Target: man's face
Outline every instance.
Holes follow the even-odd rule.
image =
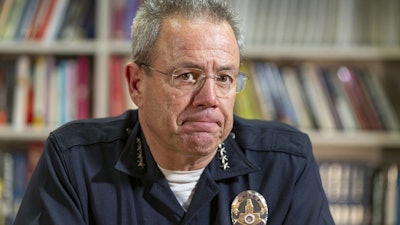
[[[156,161],[165,168],[183,170],[205,166],[213,157],[218,146],[229,134],[233,125],[233,110],[236,93],[234,88],[225,96],[220,95],[214,79],[208,78],[198,90],[182,90],[174,88],[170,84],[171,77],[149,70],[150,76],[145,75],[146,67],[141,66],[141,76],[139,84],[140,94],[135,102],[139,107],[139,117],[142,129]],[[214,75],[221,70],[239,70],[239,49],[232,29],[227,22],[215,23],[209,19],[188,21],[181,17],[177,16],[164,21],[150,66],[170,75],[175,69],[184,67],[199,68],[205,71],[206,75]],[[184,169],[180,164],[187,165],[188,162],[194,164]]]

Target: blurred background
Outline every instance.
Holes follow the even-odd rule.
[[[399,190],[400,130],[400,0],[232,0],[228,1],[237,11],[242,20],[242,30],[245,37],[245,49],[241,68],[250,78],[243,92],[237,95],[235,113],[248,119],[276,120],[290,124],[309,134],[312,141],[315,155],[320,167],[321,176],[337,225],[400,224]],[[141,5],[141,0],[117,0],[111,1],[89,0],[0,0],[0,224],[11,224],[30,176],[43,149],[43,143],[51,130],[71,120],[118,115],[127,109],[135,108],[128,97],[123,78],[123,67],[130,59],[130,28],[137,9]]]

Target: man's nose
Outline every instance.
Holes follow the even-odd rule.
[[[206,76],[203,81],[201,85],[197,90],[194,97],[194,104],[199,105],[205,105],[209,107],[212,107],[217,105],[218,101],[218,97],[220,93],[219,92],[217,84],[216,86],[215,76]]]

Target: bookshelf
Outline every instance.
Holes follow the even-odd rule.
[[[93,117],[103,117],[109,115],[108,110],[109,95],[108,86],[108,59],[113,56],[126,56],[130,54],[130,42],[125,39],[115,39],[111,37],[110,31],[112,12],[111,2],[96,1],[95,8],[95,38],[75,41],[62,40],[53,42],[4,40],[0,41],[0,49],[1,55],[19,55],[23,54],[34,55],[45,55],[66,56],[87,55],[93,57],[93,92],[92,107]],[[281,43],[277,44],[267,42],[265,43],[246,43],[244,53],[245,59],[268,60],[272,61],[287,60],[298,61],[313,60],[330,62],[335,61],[355,61],[360,62],[373,60],[374,61],[400,61],[400,45],[394,46],[364,45],[343,45],[323,44],[314,46],[295,43]],[[331,132],[320,132],[309,130],[310,135],[317,150],[334,145],[343,146],[352,146],[357,145],[362,146],[391,147],[398,148],[400,144],[400,133],[370,132],[365,131],[348,133],[339,131]],[[21,130],[16,130],[10,126],[0,128],[0,140],[13,140],[17,141],[44,140],[52,128],[33,129],[28,127]],[[255,4],[247,4],[243,9],[253,8]],[[246,21],[255,18],[247,18]],[[268,4],[273,4],[271,0]]]
[[[388,62],[400,66],[400,26],[395,24],[395,29],[387,29],[393,26],[393,21],[400,22],[400,5],[397,1],[385,0],[381,2],[379,7],[375,4],[381,1],[369,0],[342,0],[338,1],[318,0],[293,1],[285,0],[263,0],[253,1],[231,0],[232,4],[238,8],[245,24],[244,34],[248,37],[245,44],[244,55],[245,60],[258,60],[276,62],[290,62],[290,64],[298,64],[309,61],[324,64],[341,64],[349,62],[357,65],[376,64],[384,69]],[[91,99],[91,117],[104,117],[109,115],[110,94],[109,85],[109,61],[113,56],[124,57],[130,54],[130,43],[125,38],[112,38],[113,17],[112,12],[112,1],[106,1],[94,0],[94,38],[90,38],[74,40],[39,41],[13,40],[0,40],[0,60],[5,56],[18,56],[23,55],[36,56],[43,55],[59,57],[89,56],[92,60]],[[350,131],[302,129],[309,134],[313,144],[317,160],[342,160],[362,162],[374,165],[389,162],[400,163],[400,131],[376,131],[356,130]],[[32,142],[43,142],[51,130],[58,126],[33,127],[29,126],[17,129],[9,125],[0,125],[0,146],[26,146]],[[380,19],[368,24],[361,19],[368,17],[355,10],[363,3],[367,6],[380,8],[374,15]],[[398,40],[379,40],[378,34],[385,34],[389,32]],[[387,11],[388,26],[379,26],[382,14]],[[309,15],[296,25],[293,19],[296,16]],[[341,20],[352,21],[348,26],[340,26]],[[354,11],[345,11],[345,4],[349,4],[347,8]],[[266,25],[267,29],[256,29],[262,26]],[[390,4],[395,4],[390,8],[385,8]],[[292,17],[283,17],[283,15],[293,15]],[[322,42],[312,38],[319,37]],[[337,5],[329,5],[333,2],[337,2]],[[313,25],[306,26],[307,21]],[[335,32],[328,30],[334,27]],[[363,37],[360,33],[369,34]],[[258,21],[268,21],[264,24]],[[324,18],[321,22],[317,18]]]
[[[282,69],[279,72],[286,87],[284,69],[288,67],[297,69],[305,64],[310,63],[322,70],[326,66],[338,69],[340,66],[364,68],[373,68],[369,74],[381,78],[398,77],[400,70],[400,11],[400,2],[388,0],[379,1],[369,0],[341,0],[337,1],[319,0],[292,1],[288,0],[247,1],[233,0],[233,5],[239,10],[239,14],[246,25],[244,29],[246,34],[244,58],[252,65],[243,67],[252,75],[256,85],[250,86],[256,89],[263,85],[265,90],[272,86],[260,81],[257,74],[267,75],[265,71],[257,69],[257,63],[268,63],[268,76],[274,76],[277,72],[269,67]],[[400,222],[398,200],[393,200],[399,195],[400,133],[399,129],[392,130],[364,129],[326,129],[326,127],[315,129],[301,127],[299,128],[309,134],[312,142],[315,156],[320,164],[321,176],[336,224],[395,224]],[[255,95],[250,92],[239,99],[245,102],[241,106],[260,108],[253,99],[265,92],[259,92]],[[260,116],[259,112],[252,114],[247,110],[238,110],[245,115]],[[396,110],[397,118],[400,118],[397,101],[391,101]],[[293,70],[304,77],[313,75]],[[273,95],[263,97],[271,101],[275,100]],[[392,90],[392,95],[398,96],[398,90]],[[283,107],[276,103],[274,108]],[[318,86],[308,86],[309,90]],[[318,112],[322,113],[322,105]],[[275,80],[274,85],[280,83]]]

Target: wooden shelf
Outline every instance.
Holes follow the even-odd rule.
[[[288,59],[307,60],[305,59],[342,60],[396,60],[400,59],[400,46],[388,47],[352,46],[295,46],[287,45],[283,46],[279,45],[264,45],[260,46],[248,46],[244,48],[244,58]],[[60,41],[48,43],[44,42],[27,41],[0,41],[0,51],[3,54],[55,54],[59,55],[84,54],[96,54],[100,52],[108,54],[127,55],[131,54],[131,45],[129,41],[125,40],[100,41],[88,40],[82,40],[80,41]]]
[[[382,148],[387,147],[396,148],[400,148],[400,132],[369,131],[351,131],[353,132],[345,131],[304,131],[309,135],[314,147],[327,147],[331,146],[340,147],[360,147],[371,148],[369,147],[377,148],[381,147]]]
[[[0,142],[34,142],[39,141],[37,142],[45,141],[49,134],[53,129],[47,128],[37,128],[33,127],[21,128],[16,128],[8,126],[2,126],[4,127],[0,127]]]
[[[61,41],[48,43],[44,42],[38,42],[30,41],[32,42],[20,41],[0,41],[0,51],[3,55],[6,54],[42,54],[71,55],[83,54],[94,55],[97,50],[97,45],[98,45],[96,41],[86,40],[82,40],[80,41]]]
[[[309,135],[314,147],[327,147],[331,146],[342,147],[375,147],[373,148],[383,147],[400,148],[400,132],[367,131],[354,131],[350,132],[336,131],[326,131],[302,130]],[[17,129],[9,126],[0,127],[0,142],[6,141],[13,142],[19,142],[44,141],[48,136],[51,131],[56,128],[41,128],[29,127],[21,129]]]
[[[308,59],[329,60],[396,60],[400,59],[400,46],[394,46],[382,47],[378,46],[374,47],[368,46],[312,46],[280,45],[264,45],[258,46],[244,46],[244,58],[279,59],[289,59],[304,60]],[[109,43],[110,48],[109,50],[110,54],[119,54],[126,55],[130,54],[131,49],[130,42],[125,40],[114,40]]]
[[[304,60],[308,59],[329,60],[396,60],[400,59],[400,46],[392,47],[378,47],[356,46],[294,46],[268,45],[264,46],[251,46],[245,47],[245,51],[244,53],[245,57],[253,58],[290,59]]]
[[[129,41],[125,40],[111,40],[109,46],[110,44],[110,54],[119,55],[127,55],[131,54],[131,44]]]

